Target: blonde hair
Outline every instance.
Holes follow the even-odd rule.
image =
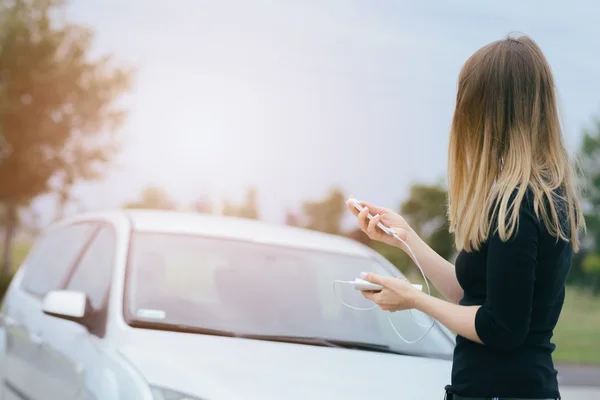
[[[475,251],[488,239],[493,220],[497,218],[497,233],[504,242],[513,235],[517,227],[520,207],[528,190],[532,194],[531,199],[536,216],[541,219],[550,233],[560,239],[570,241],[575,251],[579,249],[578,231],[585,226],[574,174],[562,136],[552,72],[541,50],[533,40],[525,36],[496,41],[480,49],[469,58],[460,72],[455,110],[451,129],[448,172],[449,194],[448,214],[451,232],[455,232],[455,243],[458,250]]]

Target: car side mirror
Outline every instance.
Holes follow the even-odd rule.
[[[85,293],[77,291],[59,290],[47,292],[43,299],[42,309],[45,314],[59,318],[81,323],[86,315],[88,300]]]

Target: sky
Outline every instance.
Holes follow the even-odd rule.
[[[521,1],[395,0],[171,0],[72,0],[67,15],[72,22],[89,26],[95,31],[94,55],[113,54],[117,61],[137,68],[133,90],[122,99],[130,114],[118,134],[124,149],[102,182],[78,184],[75,192],[88,210],[112,209],[135,197],[147,185],[161,185],[183,204],[205,195],[217,203],[225,197],[240,203],[248,186],[257,187],[262,219],[272,222],[283,222],[285,211],[298,209],[303,201],[322,199],[334,185],[359,198],[396,209],[413,182],[434,183],[445,180],[449,127],[453,110],[458,73],[466,59],[479,48],[514,31],[529,35],[540,44],[553,70],[559,92],[566,141],[570,151],[577,151],[583,130],[600,111],[600,5],[592,0],[566,2],[551,0]],[[48,196],[37,201],[36,208],[49,217],[53,209],[53,198]]]

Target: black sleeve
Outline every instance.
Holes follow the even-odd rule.
[[[516,348],[523,343],[529,330],[536,270],[538,242],[540,233],[540,224],[527,197],[523,199],[520,209],[518,227],[509,240],[504,243],[493,230],[488,243],[487,266],[487,294],[486,301],[476,313],[475,322],[475,328],[479,337],[484,344],[491,347],[500,349],[511,350]]]

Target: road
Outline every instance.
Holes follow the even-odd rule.
[[[562,400],[589,400],[600,399],[600,388],[596,387],[595,388],[573,387],[561,387]]]
[[[558,372],[559,384],[563,400],[585,400],[600,399],[600,367],[583,366],[562,364],[556,366]]]
[[[561,387],[571,386],[584,387],[596,387],[600,390],[600,367],[596,366],[584,366],[564,364],[560,364],[555,367],[558,371],[558,379]]]

